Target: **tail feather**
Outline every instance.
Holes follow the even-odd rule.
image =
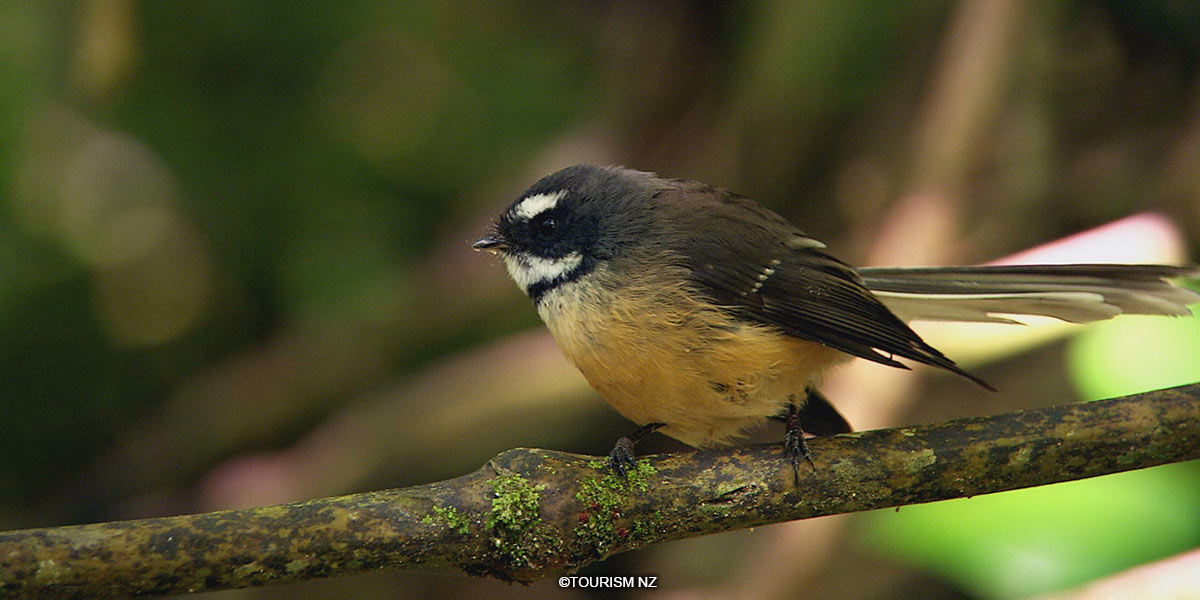
[[[1190,315],[1187,305],[1200,302],[1200,294],[1172,283],[1167,279],[1200,277],[1200,267],[1149,265],[1078,264],[1074,265],[1019,265],[917,268],[859,268],[864,283],[887,307],[903,320],[938,320],[1013,323],[1017,321],[998,315],[1041,315],[1078,323],[1108,319],[1120,314]]]

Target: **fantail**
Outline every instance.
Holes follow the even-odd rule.
[[[553,173],[534,184],[501,215],[492,233],[472,245],[501,255],[511,277],[529,295],[565,355],[616,410],[643,427],[618,442],[609,458],[619,474],[632,462],[635,440],[655,428],[695,448],[726,444],[765,419],[786,415],[785,451],[795,470],[801,456],[811,462],[802,432],[826,436],[852,430],[843,417],[812,387],[824,371],[855,356],[905,369],[898,357],[950,370],[992,389],[925,342],[904,323],[908,320],[1015,322],[993,313],[1049,316],[1072,322],[1087,322],[1124,314],[1189,315],[1187,304],[1200,301],[1200,295],[1172,284],[1166,279],[1200,274],[1196,267],[1100,264],[856,269],[823,252],[826,246],[752,200],[700,182],[666,178],[625,168],[578,165]]]

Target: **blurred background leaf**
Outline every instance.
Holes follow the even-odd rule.
[[[1132,316],[1092,326],[1071,341],[1067,355],[1073,380],[1083,398],[1091,400],[1123,395],[1200,381],[1200,317],[1194,316],[1187,319],[1147,319]]]
[[[1198,475],[1196,464],[1188,463],[969,499],[900,508],[899,512],[875,511],[868,521],[871,540],[880,548],[937,571],[985,598],[1021,598],[1040,592],[1076,586],[1091,579],[1193,548],[1200,533],[1200,523],[1193,515],[1200,498],[1200,488],[1190,484]]]
[[[1200,6],[1167,0],[1046,3],[1000,0],[850,3],[841,0],[713,2],[290,2],[17,1],[0,5],[0,528],[17,528],[209,510],[426,481],[461,474],[512,445],[602,453],[631,426],[603,404],[559,355],[524,298],[495,262],[468,249],[498,211],[541,175],[576,162],[616,163],[706,181],[748,194],[792,219],[849,262],[878,264],[983,262],[1137,213],[1159,214],[1141,242],[1111,242],[1103,257],[1152,257],[1195,262],[1200,229]],[[614,558],[591,572],[659,575],[660,588],[693,597],[791,598],[801,590],[814,597],[1013,597],[1057,588],[1200,545],[1195,464],[870,516],[829,518],[670,544]],[[1087,328],[1081,336],[1024,351],[961,350],[1000,394],[987,394],[955,380],[852,365],[828,381],[829,393],[859,427],[899,425],[1100,397],[1197,379],[1197,320],[1130,319]],[[590,596],[543,582],[526,589],[438,574],[404,572],[224,594],[267,597]],[[645,451],[679,451],[676,443],[653,436]],[[777,442],[777,427],[755,439]]]

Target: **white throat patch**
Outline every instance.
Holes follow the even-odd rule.
[[[532,195],[525,198],[516,203],[512,210],[515,216],[525,220],[529,220],[546,211],[553,209],[557,204],[566,194],[566,190],[562,190],[551,193],[547,193]]]
[[[579,266],[582,260],[582,255],[577,251],[560,258],[550,259],[525,255],[505,255],[503,259],[510,275],[523,291],[528,292],[533,285],[550,281],[566,275]]]

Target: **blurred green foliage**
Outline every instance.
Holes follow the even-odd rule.
[[[1190,549],[1200,537],[1200,521],[1194,514],[1200,502],[1200,486],[1195,484],[1200,468],[1191,462],[1054,485],[977,497],[873,512],[867,520],[869,538],[882,549],[939,572],[982,598],[1022,598],[1077,586],[1092,579]]]
[[[1127,317],[1089,327],[1072,341],[1067,355],[1073,380],[1082,398],[1092,400],[1125,395],[1200,381],[1200,315],[1188,318],[1174,319],[1148,319],[1144,317]]]

